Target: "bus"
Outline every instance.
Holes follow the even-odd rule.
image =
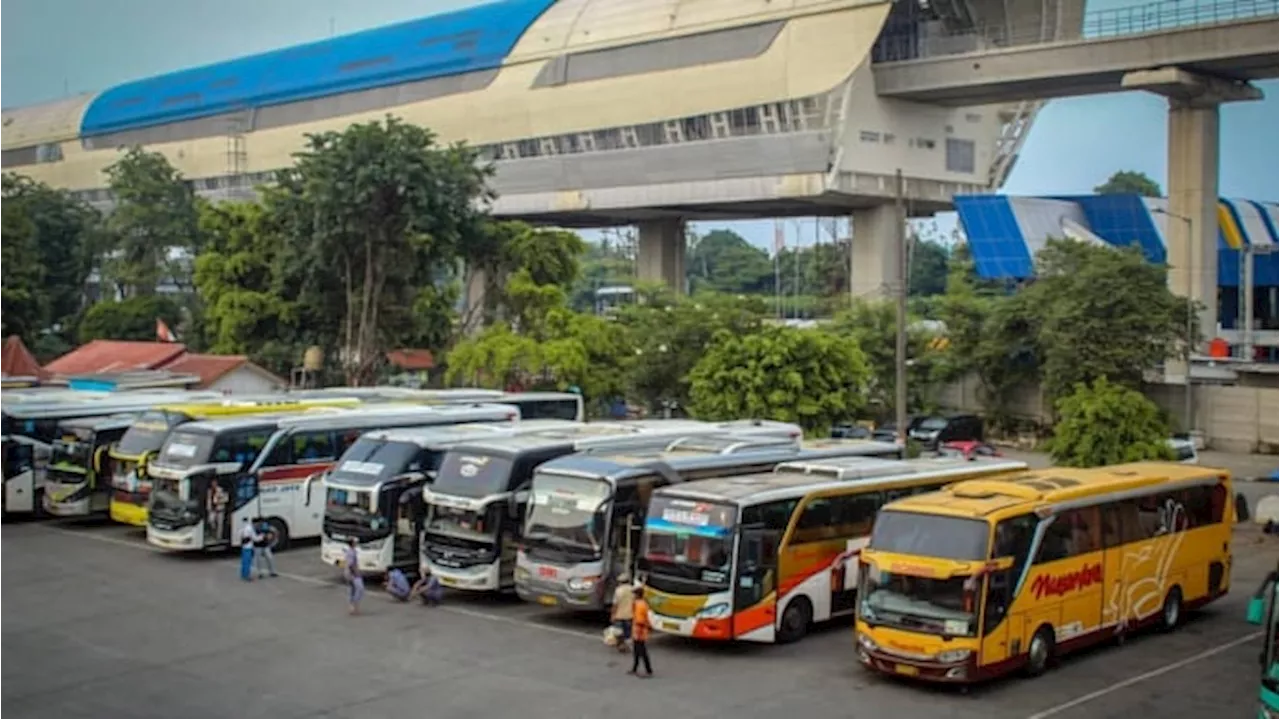
[[[706,640],[788,643],[802,639],[814,623],[854,613],[858,555],[867,541],[878,507],[898,497],[932,490],[963,479],[1012,475],[1027,468],[1023,462],[987,460],[928,459],[888,460],[870,457],[845,457],[780,464],[773,472],[666,487],[654,492],[646,519],[641,559],[653,630]]]
[[[856,640],[857,659],[868,669],[885,674],[938,682],[969,683],[1023,669],[1031,677],[1043,673],[1058,655],[1153,624],[1172,631],[1185,613],[1227,593],[1231,560],[1231,478],[1227,471],[1160,461],[1085,469],[1049,468],[1003,478],[960,482],[939,492],[901,499],[885,507],[878,516],[869,546],[863,552]]]
[[[1280,619],[1277,612],[1277,587],[1278,573],[1273,570],[1250,599],[1247,611],[1247,619],[1250,624],[1258,625],[1264,628],[1263,647],[1259,655],[1259,660],[1261,667],[1261,681],[1257,719],[1275,719],[1280,713],[1277,691],[1277,655],[1280,638]]]
[[[460,443],[541,430],[572,426],[572,422],[557,420],[523,420],[517,423],[462,424],[366,433],[349,448],[324,478],[326,498],[322,529],[321,560],[327,564],[340,566],[349,540],[357,540],[358,567],[362,574],[381,575],[393,568],[416,570],[419,562],[421,533],[425,516],[422,487],[433,481],[447,448]]]
[[[427,516],[421,545],[423,562],[443,585],[459,589],[488,592],[513,590],[516,549],[524,526],[525,506],[533,472],[542,463],[574,452],[605,449],[660,449],[679,437],[733,432],[748,435],[775,435],[797,441],[803,432],[794,424],[757,420],[714,423],[685,420],[643,420],[634,422],[577,424],[563,429],[528,433],[456,445],[445,455],[434,482],[423,487]]]
[[[517,594],[526,601],[575,610],[601,610],[610,607],[617,578],[623,574],[636,576],[636,558],[650,497],[656,488],[698,480],[769,472],[779,463],[847,456],[866,456],[900,460],[903,450],[895,445],[867,441],[830,439],[798,445],[788,438],[714,436],[679,439],[659,453],[629,452],[565,456],[540,465],[534,472],[521,545],[516,557],[515,584]]]
[[[151,482],[148,473],[148,463],[159,450],[173,429],[188,422],[216,418],[331,410],[358,406],[360,402],[355,398],[335,396],[327,398],[302,398],[285,394],[255,399],[225,400],[205,403],[173,404],[160,406],[142,414],[122,437],[107,451],[112,463],[112,493],[109,512],[113,521],[137,527],[146,527]]]
[[[12,466],[25,468],[4,476],[3,508],[6,514],[30,514],[42,512],[44,508],[43,494],[47,463],[54,441],[59,438],[59,423],[65,420],[82,417],[103,417],[123,412],[138,411],[166,403],[181,401],[191,398],[214,398],[216,393],[197,393],[167,390],[143,390],[119,393],[111,393],[51,390],[47,392],[30,391],[5,393],[0,413],[3,418],[3,427],[0,433],[9,438],[18,459]]]
[[[124,434],[140,413],[119,413],[105,417],[89,417],[66,420],[59,424],[61,437],[54,441],[47,471],[44,496],[44,510],[51,515],[63,517],[106,514],[109,508],[111,488],[108,448]]]
[[[148,543],[167,549],[191,552],[226,547],[234,542],[237,523],[245,517],[268,522],[275,532],[277,548],[286,549],[290,540],[319,537],[322,513],[321,492],[312,490],[314,482],[366,430],[477,422],[509,423],[519,418],[516,408],[502,405],[429,406],[389,404],[328,413],[263,417],[263,424],[274,427],[260,449],[244,460],[219,461],[220,445],[235,447],[247,433],[251,445],[257,442],[258,425],[248,428],[238,418],[189,423],[171,433],[160,455],[148,466],[152,484],[147,532]],[[225,507],[233,496],[235,500],[232,512]]]
[[[522,419],[555,419],[581,422],[585,420],[584,404],[581,395],[575,393],[534,391],[516,392],[470,388],[424,389],[389,386],[358,388],[331,388],[311,391],[308,396],[316,397],[327,396],[355,397],[367,402],[402,402],[431,404],[484,403],[495,403],[513,405],[521,410]]]

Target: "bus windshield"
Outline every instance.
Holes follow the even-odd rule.
[[[651,575],[682,579],[702,586],[727,587],[733,546],[733,530],[737,516],[737,507],[658,495],[652,498],[646,520],[643,554]]]
[[[183,414],[158,410],[144,412],[129,428],[120,439],[115,449],[118,454],[133,457],[158,450],[163,444],[170,430],[188,419]]]
[[[330,486],[326,490],[325,521],[349,527],[376,531],[381,524],[374,508],[375,489],[354,489]]]
[[[154,514],[168,517],[173,521],[184,519],[194,522],[201,513],[201,503],[193,497],[190,479],[158,479],[153,479],[150,497],[151,506],[150,511]]]
[[[977,618],[975,594],[966,585],[968,577],[955,577],[943,579],[926,578],[872,569],[864,570],[860,591],[860,617],[871,625],[887,625],[915,631],[948,636],[974,637],[977,632]]]
[[[463,451],[451,451],[446,454],[441,464],[438,476],[433,486],[433,492],[440,494],[472,498],[479,498],[508,491],[513,461],[507,457],[481,454]]]
[[[610,497],[610,486],[604,481],[579,478],[547,473],[536,474],[531,490],[531,501],[524,537],[531,546],[544,544],[553,546],[558,549],[583,550],[594,555],[599,554],[604,542],[606,515],[603,510]]]
[[[427,509],[428,515],[425,532],[437,540],[450,538],[491,545],[496,543],[502,515],[506,509],[506,502],[496,501],[477,511],[428,503]]]
[[[986,521],[929,514],[892,511],[881,511],[876,519],[869,546],[878,551],[960,561],[977,561],[987,559],[989,530]]]
[[[410,472],[431,472],[437,469],[440,463],[441,453],[423,449],[417,444],[406,442],[392,442],[376,438],[362,437],[349,447],[329,474],[329,480],[337,484],[365,485],[378,484],[394,476]]]
[[[90,466],[92,443],[83,441],[73,436],[55,440],[51,448],[50,468],[67,471],[78,472],[86,472]]]

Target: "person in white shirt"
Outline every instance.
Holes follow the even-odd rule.
[[[242,581],[252,581],[252,571],[255,552],[255,545],[259,538],[251,520],[246,517],[243,521],[240,533],[241,561],[240,572]]]

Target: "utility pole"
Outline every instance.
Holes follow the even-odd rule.
[[[901,168],[895,172],[895,201],[896,235],[895,239],[896,263],[896,274],[894,288],[896,303],[896,398],[896,424],[898,435],[904,449],[907,441],[907,294],[907,275],[906,220],[904,212],[904,182]]]

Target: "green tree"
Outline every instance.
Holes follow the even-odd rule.
[[[172,328],[178,326],[181,319],[181,307],[168,296],[151,294],[128,297],[120,301],[109,301],[96,303],[87,310],[80,322],[78,329],[80,342],[85,343],[97,339],[145,341],[156,341],[156,322],[159,318]]]
[[[162,154],[133,147],[106,169],[109,188],[115,200],[115,205],[106,222],[114,249],[104,266],[104,274],[125,297],[154,294],[156,286],[166,277],[182,285],[189,282],[188,272],[181,260],[171,255],[171,249],[182,249],[193,255],[199,248],[198,215],[193,190]]]
[[[872,373],[855,341],[828,332],[777,327],[765,327],[754,333],[739,336],[723,331],[690,374],[692,386],[690,407],[696,416],[711,419],[757,417],[798,423],[809,434],[825,434],[833,424],[856,417],[863,408],[866,386]]]
[[[1173,460],[1173,449],[1168,445],[1169,428],[1157,406],[1138,391],[1108,382],[1106,378],[1098,378],[1091,385],[1077,384],[1073,392],[1058,400],[1057,411],[1059,418],[1048,447],[1055,464],[1062,466],[1092,467],[1147,460]]]
[[[859,300],[851,308],[837,315],[831,326],[832,331],[851,338],[861,349],[871,373],[867,383],[868,399],[872,410],[883,417],[891,416],[896,400],[896,311],[892,302]],[[931,411],[938,382],[934,367],[939,357],[932,344],[934,334],[923,329],[917,323],[918,318],[908,317],[908,369],[907,373],[908,409],[913,412]]]
[[[945,246],[935,241],[925,239],[921,239],[911,244],[911,259],[908,282],[909,294],[914,297],[921,297],[939,295],[945,292],[949,268],[948,263],[950,254]]]
[[[291,334],[290,320],[295,316],[295,305],[280,294],[281,288],[276,278],[275,264],[287,239],[269,230],[262,205],[248,202],[232,203],[202,205],[198,226],[204,238],[204,249],[194,264],[195,287],[203,306],[203,328],[210,351],[222,354],[242,354],[259,355],[263,348]]]
[[[1161,197],[1163,193],[1159,184],[1154,180],[1144,173],[1137,171],[1117,171],[1102,184],[1094,188],[1094,192],[1098,194],[1135,194],[1147,197]]]
[[[0,295],[3,311],[0,315],[4,336],[19,335],[29,344],[45,326],[48,302],[44,292],[45,280],[45,266],[41,263],[36,224],[22,206],[14,206],[6,197],[4,211],[0,216],[0,277]]]
[[[298,288],[298,301],[320,309],[331,318],[316,318],[327,325],[336,317],[338,354],[348,382],[357,386],[373,380],[387,350],[421,334],[423,326],[440,326],[442,317],[425,323],[413,313],[426,307],[438,312],[444,303],[423,300],[420,288],[437,283],[453,269],[459,250],[472,241],[483,241],[484,217],[479,207],[491,194],[486,185],[491,168],[480,164],[475,150],[461,146],[439,147],[431,131],[389,117],[384,121],[350,125],[345,131],[309,135],[294,167],[279,174],[279,188],[268,201],[268,211],[284,230],[311,240],[291,263],[293,277],[284,280]]]
[[[704,290],[733,293],[752,293],[768,291],[773,285],[773,265],[766,251],[752,245],[736,233],[725,229],[718,229],[710,232],[698,239],[692,247],[686,262],[687,272],[693,292]]]
[[[1077,383],[1089,383],[1100,377],[1137,389],[1146,371],[1181,353],[1186,345],[1187,301],[1172,294],[1168,288],[1163,267],[1148,262],[1137,248],[1112,249],[1070,240],[1051,240],[1037,256],[1037,281],[1016,296],[1026,315],[1035,315],[1036,323],[1024,330],[1034,335],[1040,360],[1045,390],[1053,400],[1071,392]]]

